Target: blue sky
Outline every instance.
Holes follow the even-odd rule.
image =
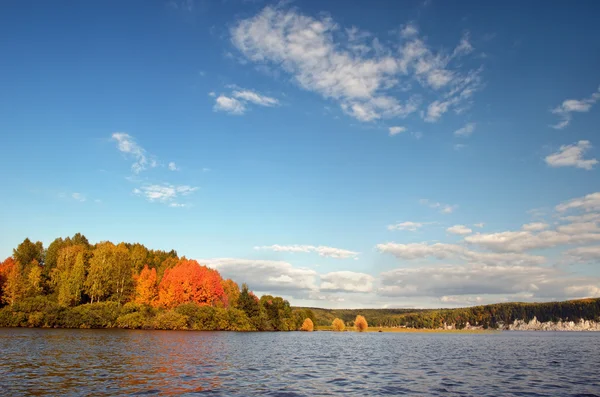
[[[0,157],[0,255],[5,258],[25,236],[48,244],[56,237],[84,233],[93,243],[101,240],[140,242],[151,248],[170,249],[219,269],[221,273],[258,291],[283,295],[294,304],[329,307],[447,307],[506,301],[542,301],[600,295],[600,181],[597,164],[600,117],[600,36],[597,2],[501,3],[423,1],[307,2],[186,1],[3,2],[0,14],[0,129],[3,153]]]

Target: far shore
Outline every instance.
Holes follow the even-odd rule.
[[[416,328],[390,327],[369,327],[365,332],[400,333],[450,333],[471,334],[494,333],[501,332],[501,330],[487,329],[438,329]],[[335,331],[329,326],[318,326],[315,332],[323,331],[326,332],[360,332],[349,326],[345,331]]]

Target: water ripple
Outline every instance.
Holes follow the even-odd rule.
[[[329,333],[231,333],[155,331],[0,329],[0,395],[73,396],[148,395],[279,396],[283,397],[344,395],[349,396],[575,396],[600,397],[598,370],[600,366],[600,334],[584,333],[500,333],[480,335],[459,334]]]

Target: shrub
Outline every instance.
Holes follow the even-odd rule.
[[[333,331],[335,331],[340,332],[345,330],[345,325],[344,321],[338,318],[337,318],[333,320],[332,325]]]
[[[188,317],[174,311],[165,311],[157,315],[153,323],[155,329],[166,330],[178,330],[187,329]]]
[[[81,305],[70,309],[65,326],[72,328],[110,328],[114,326],[120,314],[120,305],[116,302],[98,302],[100,303],[87,304]]]
[[[368,324],[364,316],[358,315],[357,316],[354,323],[355,329],[359,332],[363,332],[367,330],[368,326]]]
[[[138,312],[133,312],[121,316],[117,318],[116,323],[117,328],[135,329],[140,329],[146,327],[147,320],[142,313]]]
[[[40,327],[44,325],[45,323],[44,313],[40,312],[34,312],[29,314],[27,324],[30,327]]]
[[[314,325],[311,319],[310,318],[306,318],[303,323],[300,329],[302,331],[312,332],[314,329]]]

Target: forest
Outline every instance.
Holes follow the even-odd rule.
[[[84,235],[77,233],[73,237],[57,238],[45,249],[42,243],[26,239],[13,250],[13,255],[0,263],[0,327],[118,328],[141,329],[176,329],[244,331],[299,331],[306,319],[315,320],[310,309],[292,310],[288,301],[268,294],[258,298],[244,283],[241,287],[231,279],[223,279],[219,272],[170,251],[151,250],[140,244],[102,242],[92,245]]]
[[[217,270],[206,267],[193,260],[178,256],[176,251],[151,250],[140,244],[101,242],[92,245],[84,235],[78,233],[71,237],[57,238],[46,248],[40,243],[26,239],[13,250],[13,255],[0,263],[0,327],[110,328],[251,331],[289,331],[321,329],[343,330],[346,325],[355,327],[357,318],[364,320],[365,326],[378,327],[439,329],[448,326],[460,329],[470,326],[494,329],[502,328],[516,320],[529,321],[535,317],[542,322],[591,320],[600,321],[600,298],[541,303],[505,303],[454,309],[372,309],[350,310],[291,307],[289,302],[283,298],[269,295],[257,296],[244,284],[240,286],[231,279],[223,279]]]
[[[600,298],[592,298],[559,302],[529,303],[513,302],[452,309],[363,309],[359,310],[337,309],[301,308],[305,310],[310,310],[316,319],[315,326],[319,327],[330,325],[335,317],[347,322],[352,320],[359,313],[366,317],[371,327],[439,329],[448,326],[458,329],[464,329],[467,325],[487,329],[500,329],[517,320],[531,321],[535,316],[539,322],[575,321],[588,320],[600,321]]]

